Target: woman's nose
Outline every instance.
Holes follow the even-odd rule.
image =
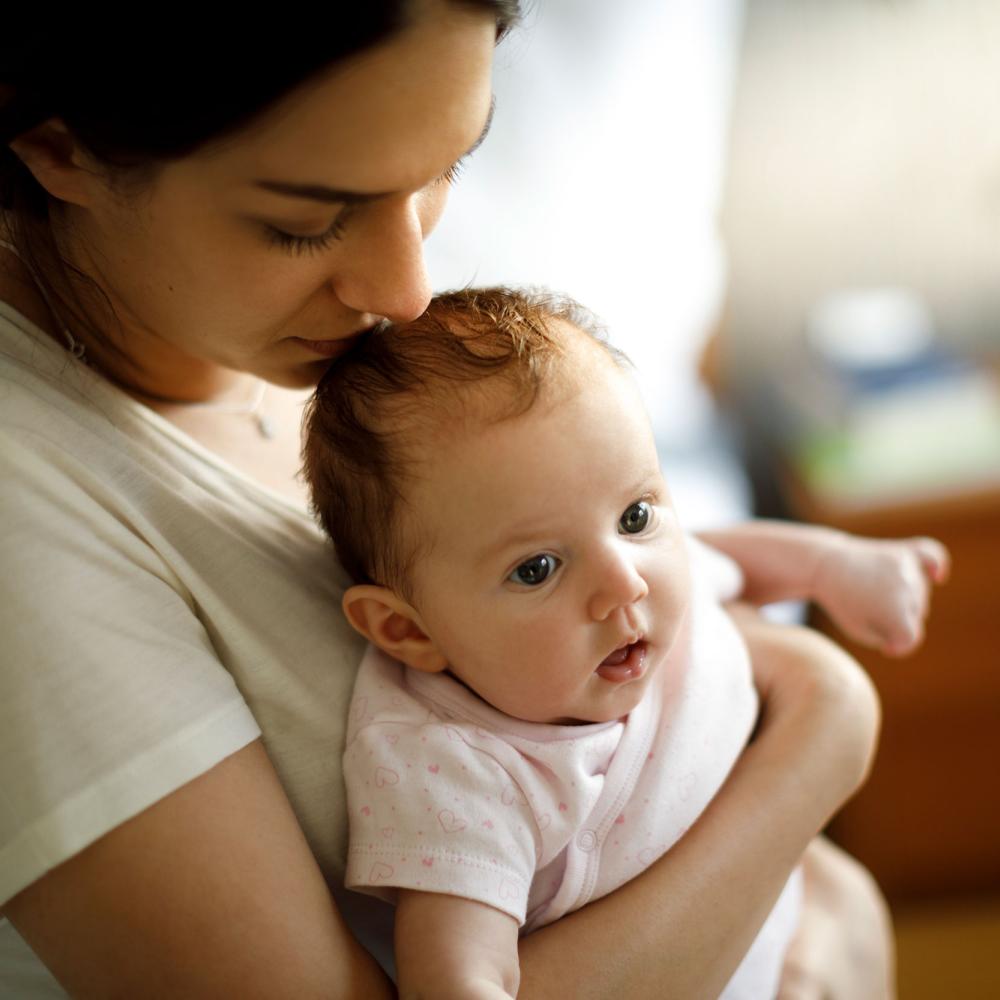
[[[591,595],[588,608],[591,618],[596,621],[605,621],[618,609],[634,604],[646,597],[649,591],[647,583],[635,566],[633,561],[623,554],[617,554],[601,562],[595,569],[597,582]]]
[[[336,293],[341,302],[360,313],[370,314],[397,322],[407,322],[424,313],[432,294],[423,254],[423,242],[426,227],[422,218],[418,194],[369,206],[363,224],[359,218],[351,240],[344,241],[345,256],[333,281]]]

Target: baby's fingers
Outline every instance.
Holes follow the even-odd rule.
[[[923,624],[921,618],[915,617],[898,623],[891,633],[881,636],[877,647],[884,655],[892,657],[900,657],[905,656],[914,651],[921,643],[923,639]]]
[[[930,580],[936,584],[943,584],[948,578],[951,566],[950,554],[943,544],[935,539],[928,537],[919,537],[909,540],[909,544],[916,555],[924,572]]]
[[[895,598],[878,618],[869,619],[869,625],[880,632],[880,641],[874,645],[885,655],[894,657],[907,655],[912,652],[922,643],[924,636],[924,624],[929,608],[929,585],[925,577],[915,570],[910,574],[911,584],[908,590],[903,590],[896,594]]]
[[[905,602],[894,602],[895,606],[891,610],[885,607],[877,609],[851,631],[851,639],[890,657],[902,657],[912,652],[922,643],[924,617],[916,601],[910,600]]]

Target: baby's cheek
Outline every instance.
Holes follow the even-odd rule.
[[[533,698],[538,698],[545,683],[546,673],[542,667],[547,654],[543,638],[525,630],[491,629],[485,626],[472,631],[460,639],[455,635],[450,645],[452,652],[453,673],[483,699],[507,714],[523,717]]]
[[[665,615],[668,623],[672,621],[679,624],[686,614],[691,598],[691,581],[687,566],[668,568],[658,581],[658,588],[662,595],[659,601],[661,613]]]

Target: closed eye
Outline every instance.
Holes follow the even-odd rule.
[[[462,157],[446,170],[440,176],[435,183],[446,183],[453,186],[456,183],[463,172],[467,157]]]
[[[328,249],[334,244],[343,238],[345,227],[345,215],[352,206],[346,205],[338,214],[326,231],[320,234],[308,236],[290,233],[270,225],[265,226],[266,234],[270,243],[292,254],[315,253]],[[457,161],[432,183],[454,185],[458,180],[463,170],[466,157]]]
[[[269,225],[265,225],[265,231],[271,244],[279,247],[293,254],[300,254],[310,252],[317,252],[327,249],[343,237],[344,229],[343,210],[333,221],[326,231],[314,236],[305,236],[289,233]]]

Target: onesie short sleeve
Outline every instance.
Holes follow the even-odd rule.
[[[415,725],[390,721],[364,726],[348,746],[344,762],[351,830],[346,885],[394,902],[399,888],[456,895],[491,905],[524,923],[538,847],[536,819],[512,777],[496,759],[469,743],[464,727],[435,721]]]
[[[693,579],[696,585],[703,587],[711,598],[722,603],[738,599],[745,586],[743,573],[740,567],[733,559],[716,549],[705,544],[693,536],[686,535]]]
[[[0,431],[0,627],[3,647],[0,701],[0,903],[109,830],[254,739],[260,731],[199,620],[189,594],[131,524],[128,507],[109,495],[109,486],[86,463],[43,434],[23,429]]]

